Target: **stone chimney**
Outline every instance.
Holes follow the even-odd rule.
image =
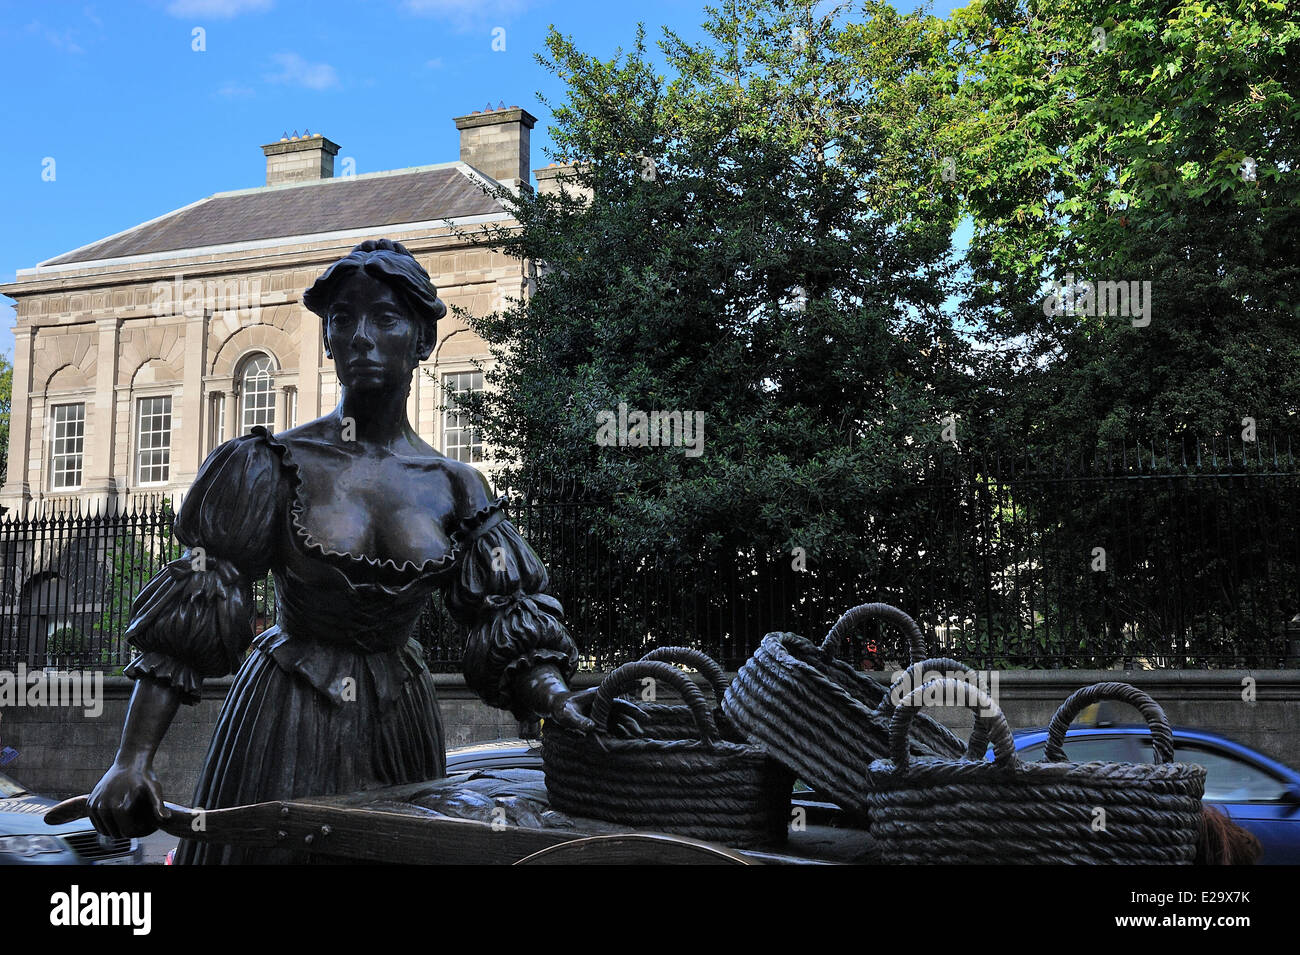
[[[340,147],[318,133],[299,137],[295,135],[261,147],[266,157],[266,186],[326,179],[334,177],[334,158]]]
[[[537,119],[521,107],[512,106],[475,112],[454,119],[460,134],[460,160],[515,191],[528,186],[530,161],[530,132]]]
[[[538,194],[543,195],[564,195],[588,201],[593,197],[591,187],[580,186],[576,181],[577,166],[571,164],[559,165],[552,163],[545,167],[532,171],[538,182]]]

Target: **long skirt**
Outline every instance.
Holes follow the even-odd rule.
[[[438,778],[445,775],[444,737],[433,680],[413,644],[401,650],[372,654],[292,640],[268,630],[236,675],[220,715],[194,796],[195,808],[216,809],[282,799],[339,794]],[[176,855],[177,864],[300,864],[318,861],[300,848],[245,848],[182,839]]]

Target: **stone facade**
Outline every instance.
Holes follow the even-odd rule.
[[[173,494],[188,488],[205,456],[218,444],[265,420],[278,431],[329,412],[338,400],[337,378],[323,352],[319,319],[301,305],[301,294],[324,268],[365,238],[386,237],[402,241],[430,273],[445,303],[481,315],[526,292],[526,265],[503,255],[473,247],[469,237],[490,226],[514,222],[499,204],[483,199],[484,187],[528,188],[517,176],[527,174],[531,115],[517,107],[462,117],[461,161],[351,178],[372,188],[404,181],[409,189],[438,174],[471,197],[443,213],[424,202],[417,221],[370,223],[364,206],[340,229],[337,202],[320,203],[334,216],[327,230],[310,222],[288,224],[295,234],[221,242],[178,248],[165,216],[127,232],[18,273],[16,281],[0,290],[17,301],[11,438],[7,479],[0,493],[0,506],[17,508],[30,501],[97,498],[117,501],[134,492]],[[408,412],[419,434],[436,448],[444,449],[443,375],[466,371],[490,358],[486,345],[451,312],[439,325],[437,347],[413,385]],[[268,186],[210,197],[244,202],[302,200],[309,194],[284,190],[338,189],[342,179],[331,179],[337,145],[319,135],[265,145]],[[245,211],[232,228],[263,225]],[[145,252],[130,255],[134,232]],[[488,214],[456,214],[468,208],[498,210]]]

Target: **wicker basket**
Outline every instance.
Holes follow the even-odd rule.
[[[1148,695],[1124,683],[1101,683],[1073,693],[1053,718],[1045,761],[1027,764],[1018,758],[1005,716],[988,695],[964,680],[943,680],[930,682],[910,693],[895,710],[891,728],[891,758],[870,765],[868,803],[882,862],[899,864],[1190,864],[1194,857],[1206,770],[1200,766],[1172,762],[1172,737],[1164,713]],[[1065,761],[1061,745],[1066,729],[1082,707],[1102,699],[1119,700],[1137,706],[1151,727],[1156,749],[1155,764]],[[938,691],[953,702],[979,710],[977,722],[983,729],[961,760],[912,756],[907,745],[909,729],[925,697]],[[994,745],[994,761],[984,759],[985,737]]]
[[[734,742],[745,742],[744,736],[721,711],[721,701],[729,684],[720,665],[705,653],[689,647],[669,646],[651,651],[640,659],[644,661],[659,661],[690,666],[704,676],[711,699],[711,714],[722,738]],[[661,739],[700,738],[695,717],[688,705],[638,700],[635,693],[627,693],[643,715],[638,720],[644,736]]]
[[[580,734],[548,720],[543,739],[543,764],[552,807],[563,812],[641,829],[672,833],[739,847],[784,841],[791,817],[790,802],[793,777],[755,746],[723,740],[701,689],[680,670],[666,662],[640,661],[619,667],[600,684],[591,712],[598,730]],[[609,732],[611,704],[616,696],[647,677],[678,691],[696,722],[690,736],[674,738],[616,737]]]
[[[910,659],[917,661],[924,655],[925,641],[915,621],[903,611],[883,603],[870,603],[851,609],[840,618],[819,647],[794,633],[767,634],[754,655],[741,668],[723,700],[723,711],[749,739],[817,790],[853,812],[866,812],[865,790],[867,769],[872,760],[888,755],[890,717],[893,711],[886,686],[836,658],[843,632],[864,621],[879,618],[899,626],[906,637]],[[959,756],[964,744],[942,725],[923,715],[913,747],[917,754]],[[960,663],[944,659],[914,662],[908,673],[928,664],[949,665],[965,670]]]

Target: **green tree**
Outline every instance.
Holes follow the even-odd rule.
[[[1186,434],[1237,434],[1248,416],[1260,429],[1291,427],[1300,404],[1300,305],[1294,294],[1300,274],[1300,180],[1295,169],[1300,121],[1297,93],[1300,29],[1295,6],[1278,0],[1084,2],[1080,0],[975,3],[954,13],[946,26],[963,78],[955,95],[957,118],[943,133],[944,149],[956,157],[957,174],[951,185],[975,223],[970,255],[973,285],[968,304],[989,348],[987,377],[995,386],[980,412],[989,431],[1028,436],[1038,445],[1088,451],[1105,442]],[[1150,324],[1126,316],[1044,315],[1044,282],[1044,280],[1150,282]]]
[[[521,229],[494,233],[489,241],[524,260],[542,263],[530,296],[503,312],[472,322],[499,360],[474,408],[516,485],[564,476],[612,506],[600,539],[633,566],[672,565],[707,592],[710,569],[769,553],[788,565],[800,547],[811,563],[839,561],[841,575],[877,592],[901,581],[898,563],[918,501],[915,476],[942,442],[942,419],[965,395],[964,344],[941,307],[952,290],[954,201],[927,184],[933,149],[930,118],[901,120],[932,64],[933,49],[922,42],[927,17],[899,15],[884,4],[865,4],[866,23],[848,22],[841,11],[821,15],[812,2],[728,3],[705,23],[706,41],[691,44],[667,29],[658,46],[664,72],[654,64],[641,30],[630,50],[603,62],[553,31],[544,63],[567,83],[567,100],[552,107],[557,158],[576,164],[575,183],[590,195],[523,195],[511,203]],[[702,454],[679,449],[598,445],[598,422],[622,404],[631,410],[703,414]]]
[[[1294,6],[1275,0],[1132,0],[1099,4],[1070,0],[972,3],[946,21],[947,46],[962,72],[940,141],[957,166],[950,187],[973,222],[967,314],[983,343],[981,377],[989,386],[967,413],[989,442],[1024,444],[1077,462],[1119,442],[1144,444],[1147,464],[1172,440],[1172,471],[1182,466],[1181,442],[1195,435],[1229,437],[1249,458],[1271,449],[1242,444],[1243,433],[1293,432],[1300,401],[1300,201],[1296,163],[1300,108],[1296,98],[1300,27]],[[1080,585],[1058,588],[1060,619],[1075,620],[1082,633],[1120,635],[1124,620],[1139,621],[1130,637],[1210,655],[1243,651],[1260,663],[1283,621],[1297,610],[1292,589],[1274,584],[1294,576],[1294,563],[1275,544],[1294,535],[1295,513],[1287,508],[1258,535],[1251,497],[1208,478],[1183,487],[1147,480],[1099,487],[1081,497],[1021,485],[1018,502],[1042,532],[1030,545],[1057,556],[1040,571]],[[1044,313],[1044,282],[1149,282],[1150,317]],[[1086,555],[1099,545],[1109,552],[1111,588],[1103,595],[1079,575]]]
[[[13,369],[12,364],[7,357],[0,355],[0,476],[7,475],[7,461],[10,426],[10,418],[12,395],[12,383]]]

